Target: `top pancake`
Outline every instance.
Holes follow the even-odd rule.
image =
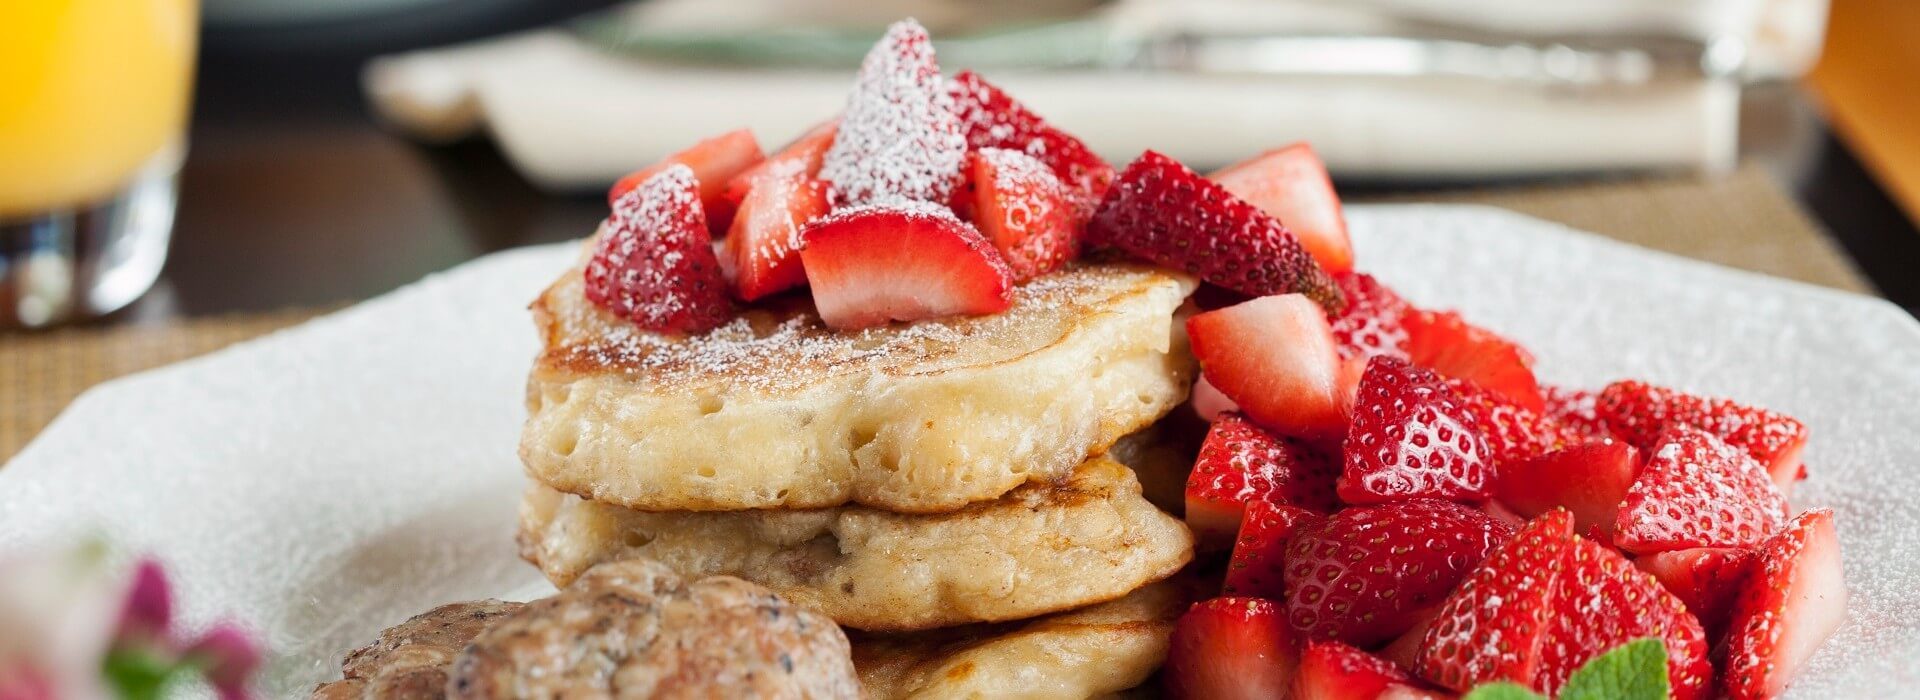
[[[1194,286],[1189,278],[1133,264],[1076,265],[1016,288],[1012,309],[996,315],[939,319],[849,332],[828,329],[797,294],[774,307],[757,307],[709,333],[675,338],[642,331],[588,303],[577,266],[551,285],[532,306],[544,347],[531,374],[521,453],[530,476],[556,489],[631,509],[708,511],[771,508],[821,508],[853,503],[904,513],[948,512],[1001,495],[1027,481],[1057,481],[1121,436],[1148,425],[1184,399],[1193,365],[1172,313]]]

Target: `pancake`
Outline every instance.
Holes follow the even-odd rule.
[[[1170,576],[1191,559],[1193,539],[1184,524],[1146,502],[1131,471],[1110,459],[1089,459],[1062,484],[1027,484],[998,500],[939,515],[904,515],[856,505],[820,510],[711,513],[651,513],[592,502],[536,484],[523,502],[519,538],[522,554],[561,587],[595,563],[638,557],[655,558],[687,577],[724,574],[758,583],[797,603],[820,610],[844,626],[867,630],[916,630],[978,622],[1020,619],[1116,599],[1144,584]]]
[[[845,333],[824,327],[801,294],[753,310],[709,333],[674,338],[643,332],[586,302],[578,268],[563,275],[532,306],[544,348],[530,374],[521,455],[529,475],[552,488],[603,503],[647,511],[711,511],[828,508],[852,503],[902,513],[949,512],[998,497],[1023,484],[1057,481],[1120,437],[1150,424],[1184,400],[1194,368],[1182,333],[1174,332],[1173,313],[1194,286],[1190,278],[1131,264],[1076,265],[1018,287],[1011,310],[995,315],[938,319]]]
[[[891,635],[852,633],[853,659],[866,694],[875,700],[933,700],[949,698],[1022,698],[1071,699],[1101,697],[1139,685],[1150,677],[1166,658],[1170,635],[1179,616],[1204,593],[1192,578],[1180,576],[1144,587],[1117,600],[1077,610],[1021,622],[957,627],[925,632]]]

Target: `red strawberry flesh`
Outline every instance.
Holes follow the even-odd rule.
[[[1302,437],[1327,437],[1339,435],[1346,425],[1346,398],[1340,384],[1340,363],[1326,318],[1318,306],[1300,294],[1256,298],[1233,306],[1198,314],[1188,319],[1187,329],[1193,352],[1207,381],[1230,399],[1255,423],[1281,434]]]
[[[1645,451],[1669,429],[1683,425],[1705,431],[1726,442],[1744,450],[1766,467],[1771,478],[1784,494],[1801,473],[1800,454],[1808,436],[1805,426],[1791,417],[1775,412],[1722,399],[1696,396],[1670,389],[1630,380],[1613,383],[1600,393],[1596,403],[1597,414],[1612,430]]]
[[[1650,574],[1678,599],[1700,620],[1710,639],[1718,639],[1724,631],[1734,603],[1759,557],[1755,549],[1723,548],[1693,548],[1644,555],[1634,560],[1635,565]]]
[[[1367,366],[1353,404],[1351,424],[1343,442],[1344,464],[1337,488],[1340,498],[1349,503],[1373,503],[1417,497],[1427,497],[1467,501],[1484,500],[1492,481],[1487,446],[1475,417],[1446,383],[1436,373],[1387,357],[1375,357]]]
[[[1301,444],[1278,436],[1253,424],[1237,413],[1227,413],[1211,424],[1185,485],[1186,518],[1202,549],[1217,550],[1229,547],[1241,527],[1242,513],[1250,503],[1260,501],[1297,506],[1311,510],[1325,511],[1333,509],[1333,481],[1336,475],[1330,461]]]
[[[585,295],[591,303],[644,329],[664,333],[699,333],[720,325],[732,315],[724,280],[707,227],[693,170],[685,165],[673,164],[642,183],[615,202],[612,214],[603,225],[592,256],[584,267]]]
[[[1280,605],[1266,599],[1245,597],[1221,597],[1197,603],[1179,619],[1173,632],[1162,677],[1168,695],[1173,699],[1236,700],[1269,700],[1286,696],[1298,659],[1297,645],[1287,628]]]
[[[1236,196],[1254,205],[1289,228],[1327,271],[1336,274],[1353,269],[1353,250],[1339,201],[1324,163],[1308,144],[1303,142],[1272,150],[1213,173],[1210,177]]]
[[[966,135],[967,146],[974,150],[996,148],[1022,152],[1045,163],[1070,191],[1074,209],[1073,221],[1076,227],[1084,224],[1115,178],[1113,168],[1086,147],[1080,140],[1053,126],[998,88],[971,71],[960,71],[948,83],[956,111]]]
[[[1291,700],[1378,700],[1395,691],[1421,693],[1417,681],[1403,669],[1386,660],[1351,646],[1337,642],[1311,641],[1302,650],[1292,689]],[[1423,697],[1403,694],[1398,697]]]
[[[765,156],[750,129],[740,129],[704,140],[682,151],[672,154],[649,166],[620,178],[608,192],[608,200],[611,205],[653,176],[675,164],[689,166],[699,184],[699,198],[714,235],[725,231],[730,224],[735,200],[728,199],[725,194],[729,181],[739,174],[762,161]]]
[[[1571,446],[1530,459],[1508,463],[1499,470],[1494,491],[1494,498],[1524,517],[1533,517],[1557,507],[1564,507],[1573,514],[1578,532],[1590,532],[1597,528],[1610,541],[1618,512],[1640,469],[1638,451],[1623,442],[1605,441]]]
[[[903,203],[845,208],[814,221],[802,231],[802,262],[820,318],[832,328],[849,329],[959,314],[987,314],[1005,310],[1011,303],[1011,272],[988,240],[943,207],[932,203]]]
[[[731,263],[734,292],[739,298],[750,301],[805,284],[806,278],[800,255],[801,242],[800,233],[809,222],[826,214],[829,208],[825,183],[808,177],[797,162],[757,175],[755,184],[742,201],[727,238],[722,243],[723,253]]]
[[[1727,651],[1723,671],[1726,695],[1734,700],[1772,698],[1785,691],[1815,652],[1845,621],[1847,592],[1843,576],[1839,542],[1830,510],[1821,509],[1804,512],[1759,547],[1759,558],[1736,604],[1726,643]]]
[[[1554,592],[1552,620],[1542,649],[1541,668],[1532,686],[1550,695],[1557,694],[1571,674],[1586,662],[1626,642],[1645,637],[1661,638],[1668,654],[1668,674],[1671,697],[1683,700],[1703,697],[1711,684],[1713,670],[1707,658],[1707,645],[1702,628],[1683,604],[1649,575],[1635,567],[1613,549],[1584,538],[1577,538]]]
[[[1446,500],[1418,499],[1375,506],[1347,508],[1327,520],[1296,532],[1286,557],[1286,602],[1289,623],[1301,639],[1334,639],[1366,648],[1378,645],[1406,632],[1432,607],[1440,603],[1462,578],[1490,552],[1511,537],[1511,528],[1478,511]]]
[[[1462,693],[1480,684],[1503,680],[1531,686],[1542,665],[1542,648],[1551,617],[1555,587],[1573,547],[1572,517],[1564,511],[1552,511],[1524,525],[1506,544],[1494,550],[1449,596],[1429,628],[1416,670],[1422,677]]]
[[[1379,355],[1407,359],[1408,336],[1402,320],[1411,307],[1393,291],[1369,274],[1348,272],[1334,275],[1348,302],[1346,309],[1330,323],[1344,360],[1355,357],[1368,358]]]
[[[1286,554],[1293,535],[1323,518],[1320,514],[1293,506],[1281,505],[1266,501],[1255,501],[1247,505],[1238,535],[1235,541],[1224,581],[1223,593],[1227,595],[1255,596],[1278,600],[1284,595]]]
[[[794,172],[802,173],[811,178],[817,178],[826,153],[833,142],[839,123],[838,117],[813,127],[779,152],[742,171],[727,181],[723,197],[736,204],[744,200],[758,179],[770,173],[780,173],[783,178]]]
[[[1148,150],[1125,169],[1097,210],[1085,233],[1091,243],[1116,247],[1129,255],[1166,267],[1183,270],[1213,284],[1254,297],[1301,292],[1334,313],[1346,306],[1340,288],[1282,224],[1167,156]]]
[[[1761,466],[1747,453],[1726,443],[1709,433],[1684,425],[1673,428],[1655,445],[1624,500],[1615,520],[1615,544],[1627,552],[1642,554],[1698,547],[1741,547],[1757,544],[1774,533],[1786,519],[1787,503]]]
[[[831,183],[835,206],[868,204],[891,199],[944,202],[958,178],[967,149],[966,137],[941,77],[931,42],[923,26],[910,19],[892,24],[863,61],[840,124],[821,165],[820,178]]]
[[[1539,385],[1532,371],[1533,356],[1514,342],[1487,330],[1468,323],[1456,313],[1417,310],[1405,315],[1403,322],[1409,335],[1408,354],[1414,364],[1432,369],[1445,376],[1471,382],[1503,396],[1513,403],[1537,412],[1544,409],[1544,402]]]
[[[1078,241],[1073,222],[1074,212],[1070,193],[1045,164],[1021,152],[996,148],[985,148],[973,153],[970,171],[974,196],[972,215],[974,223],[995,245],[1007,262],[1017,283],[1055,270],[1077,255]]]

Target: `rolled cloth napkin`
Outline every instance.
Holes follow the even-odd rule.
[[[1112,161],[1125,162],[1150,147],[1200,167],[1215,167],[1291,141],[1310,140],[1339,176],[1379,178],[1472,179],[1608,170],[1727,169],[1735,161],[1739,87],[1730,79],[1664,79],[1637,85],[1579,87],[1455,76],[1327,75],[1056,68],[988,71],[989,78]],[[851,69],[746,67],[668,63],[603,49],[569,30],[549,29],[472,44],[383,57],[369,64],[364,84],[382,118],[425,140],[449,140],[485,129],[523,176],[549,190],[588,190],[707,136],[733,128],[750,127],[767,147],[775,147],[841,110],[852,78]],[[1222,30],[1238,19],[1235,37],[1293,27],[1316,32],[1396,31],[1434,11],[1416,0],[1375,0],[1376,8],[1330,7],[1316,0],[1270,3],[1218,0],[1181,5],[1141,0],[1102,10],[1116,37]],[[1755,26],[1754,0],[1722,0],[1681,12],[1633,2],[1600,26],[1636,33],[1661,23],[1673,24],[1676,37],[1727,29],[1705,20],[1720,16],[1728,26]],[[673,2],[642,4],[628,21],[669,23],[690,12]],[[1549,33],[1557,25],[1515,14],[1497,28]],[[773,10],[757,14],[750,1],[736,14],[747,31]]]

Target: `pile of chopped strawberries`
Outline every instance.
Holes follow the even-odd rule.
[[[1192,404],[1212,424],[1186,487],[1186,516],[1203,551],[1227,556],[1223,596],[1195,605],[1177,627],[1165,681],[1178,697],[1318,698],[1450,697],[1498,680],[1555,693],[1582,664],[1633,639],[1663,641],[1672,696],[1756,698],[1778,695],[1846,614],[1837,543],[1830,511],[1789,512],[1786,495],[1803,470],[1804,425],[1777,412],[1626,380],[1595,393],[1541,385],[1527,349],[1450,311],[1420,309],[1356,267],[1343,216],[1324,164],[1304,143],[1267,152],[1205,177],[1152,150],[1117,172],[1081,143],[970,71],[943,79],[925,30],[910,20],[893,26],[864,61],[846,109],[769,158],[746,130],[714,137],[622,179],[608,195],[613,209],[585,271],[587,297],[600,307],[657,333],[700,333],[728,321],[739,305],[806,288],[823,323],[841,330],[1007,309],[1017,286],[1097,249],[1186,272],[1204,283],[1186,330],[1202,370]]]

